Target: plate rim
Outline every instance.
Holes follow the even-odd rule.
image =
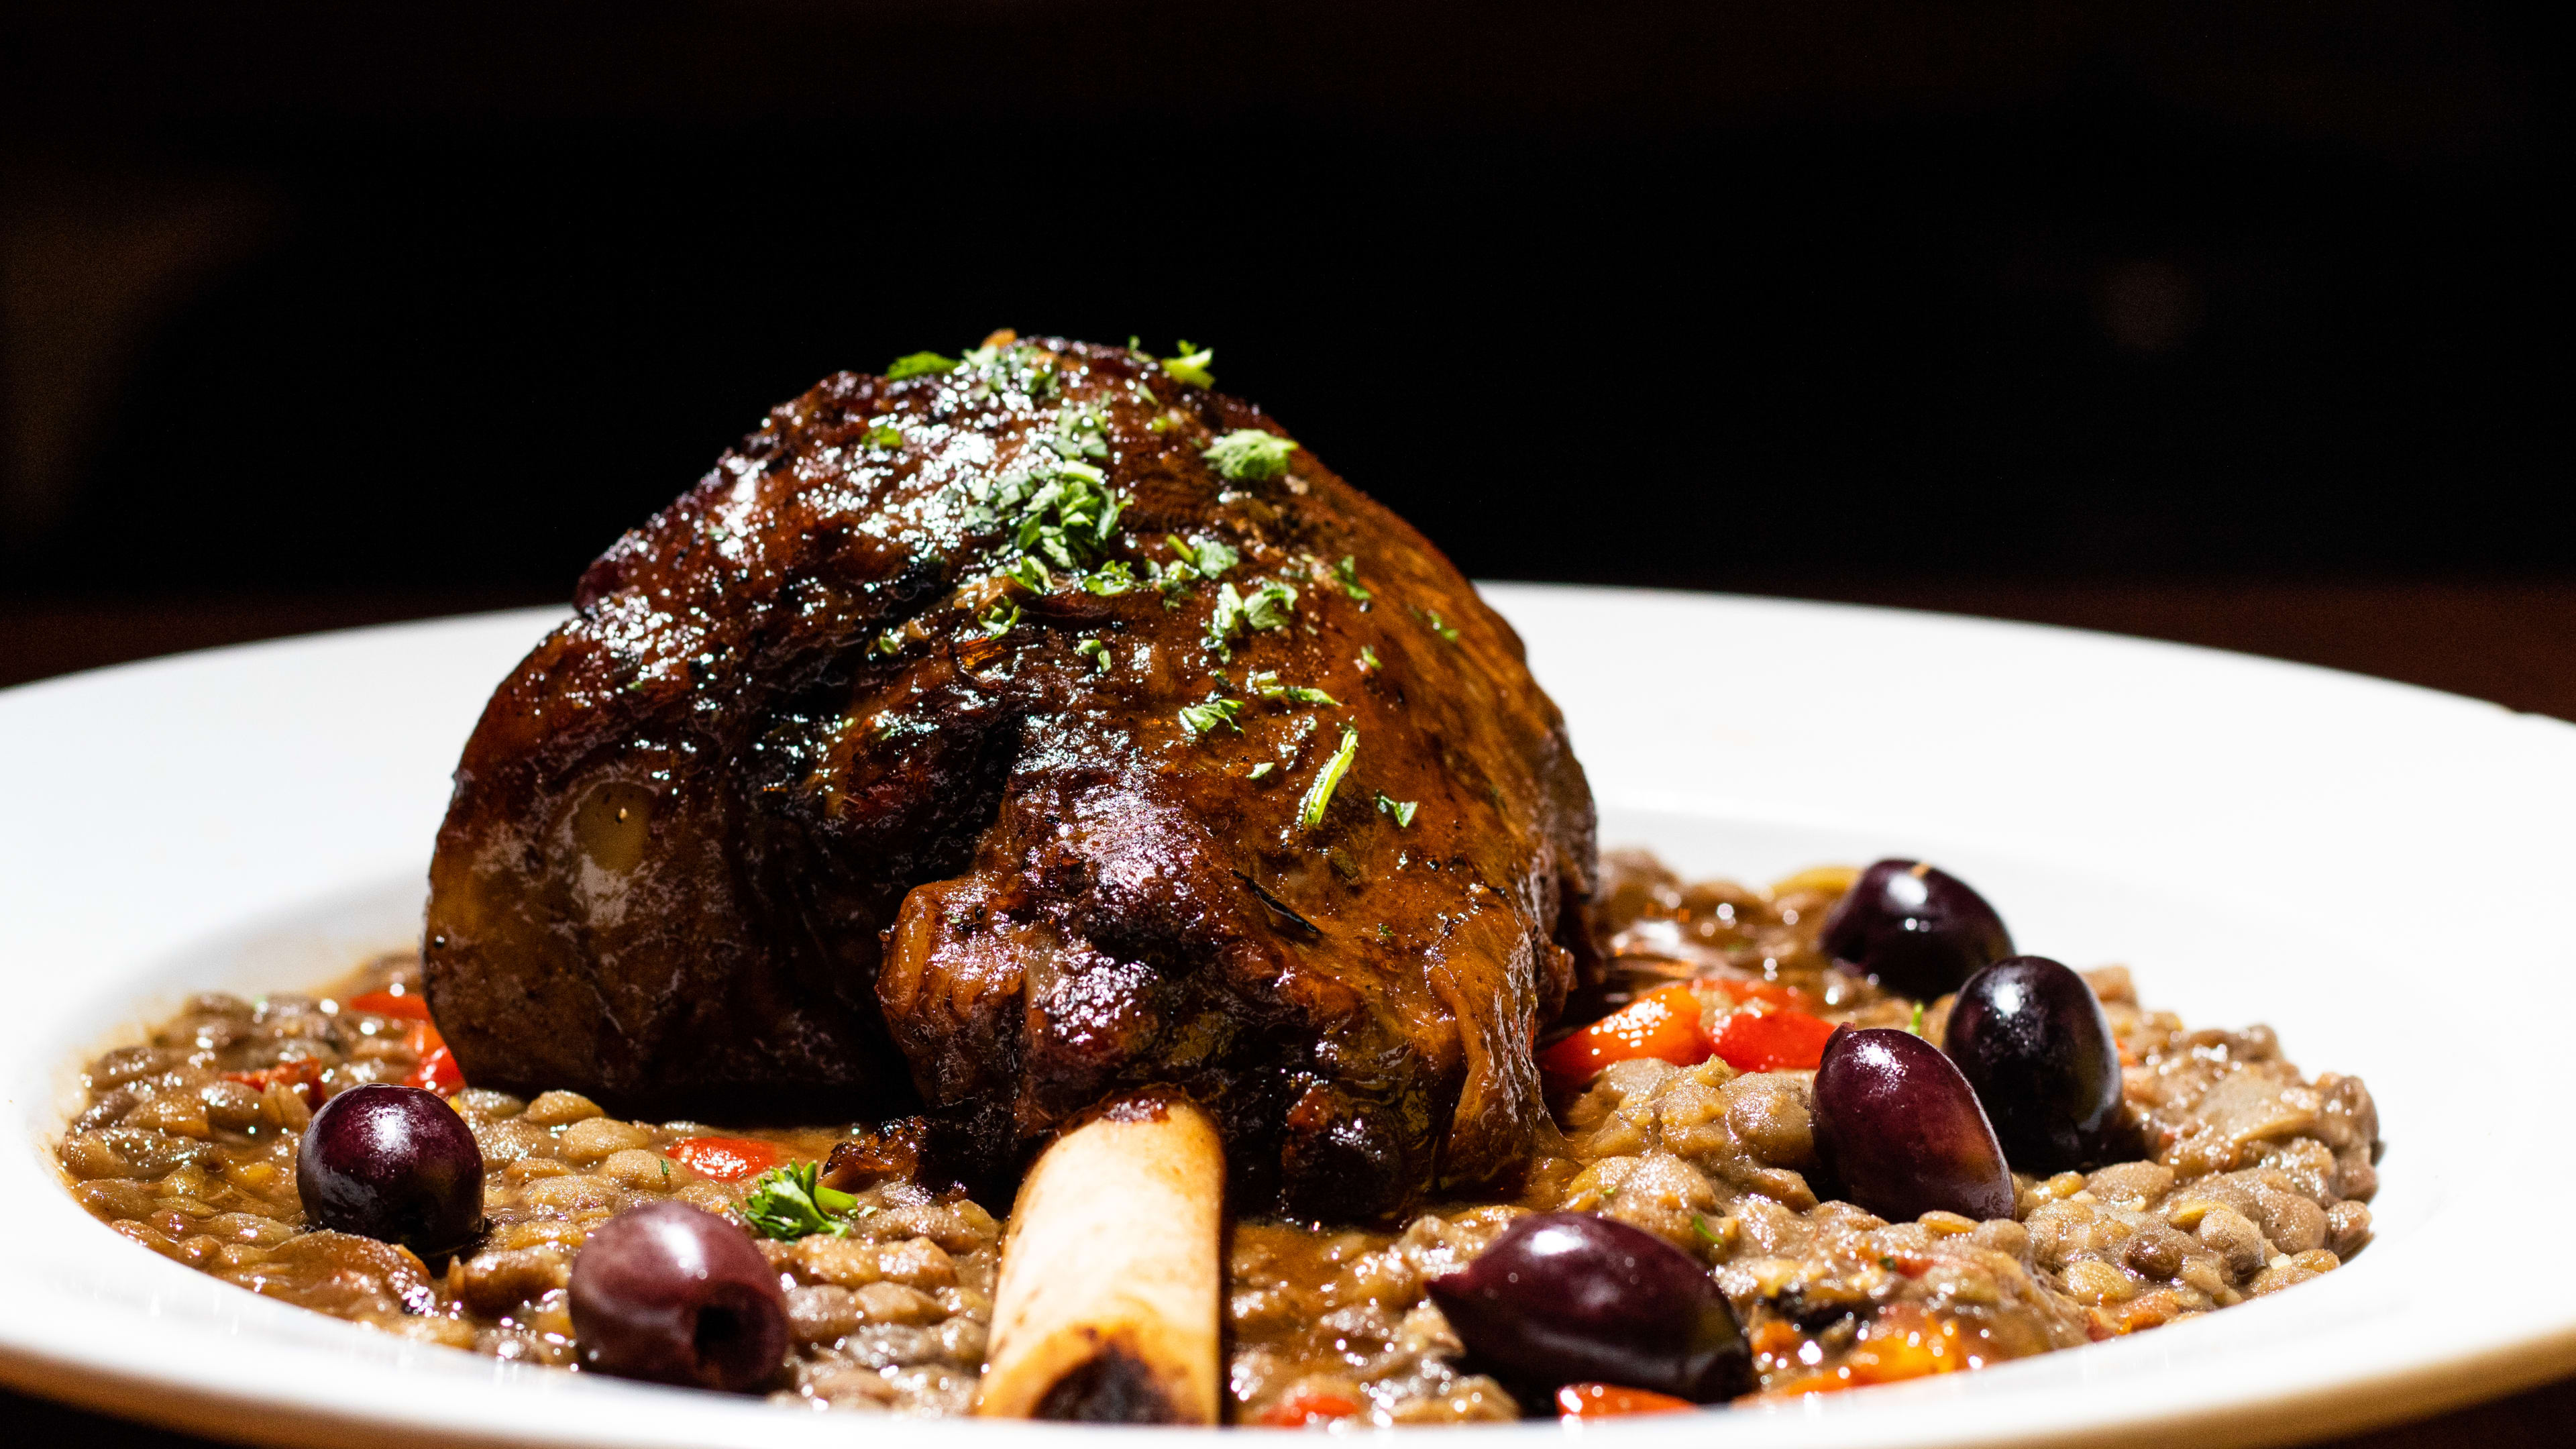
[[[2576,1370],[2576,1313],[2556,1328],[2515,1342],[2472,1346],[2449,1358],[2427,1358],[2353,1382],[2304,1388],[2271,1399],[2187,1407],[2163,1417],[2130,1417],[2102,1424],[1989,1425],[1955,1440],[1898,1437],[1887,1442],[2076,1442],[2249,1444],[2361,1429],[2508,1393]],[[1888,620],[2004,638],[2046,637],[2084,649],[2116,647],[2207,665],[2299,676],[2340,691],[2356,687],[2445,713],[2464,725],[2547,725],[2550,749],[2576,759],[2576,726],[2479,700],[2320,667],[2095,631],[1923,611],[1799,600],[1551,584],[1479,584],[1508,614],[1582,604],[1651,611],[1675,607],[1750,610],[1782,617],[1832,617],[1865,630]],[[85,1361],[67,1346],[53,1353],[23,1337],[10,1313],[0,1315],[0,1378],[26,1389],[116,1414],[222,1436],[249,1437],[316,1443],[359,1427],[372,1435],[438,1442],[563,1443],[563,1438],[477,1437],[399,1414],[347,1414],[248,1390],[229,1394]],[[568,611],[535,607],[327,631],[109,666],[0,691],[0,734],[29,700],[57,701],[161,678],[164,671],[225,670],[256,660],[292,664],[333,648],[414,646],[479,628],[528,628],[528,644]],[[1648,1421],[1586,1425],[1584,1432],[1656,1438],[1669,1433]],[[1560,1432],[1542,1423],[1484,1429],[1485,1433]],[[92,1384],[140,1394],[127,1402],[85,1391]],[[980,1426],[1012,1436],[1032,1432],[1030,1426]]]

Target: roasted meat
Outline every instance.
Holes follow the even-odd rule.
[[[1593,962],[1583,917],[1595,870],[1592,803],[1555,708],[1529,677],[1517,638],[1422,535],[1322,466],[1254,406],[1195,384],[1196,369],[1124,349],[996,337],[958,363],[912,358],[885,377],[841,373],[781,408],[682,498],[621,540],[582,577],[576,610],[495,693],[464,753],[431,873],[426,992],[467,1079],[500,1089],[576,1088],[624,1111],[706,1116],[928,1113],[1005,1165],[1116,1088],[1166,1083],[1202,1102],[1222,1125],[1237,1204],[1345,1220],[1390,1215],[1429,1193],[1502,1185],[1551,1138],[1530,1044]]]

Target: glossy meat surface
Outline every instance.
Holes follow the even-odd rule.
[[[1321,466],[1251,405],[1178,380],[1145,354],[1052,341],[987,346],[955,369],[895,380],[842,373],[782,408],[690,492],[616,545],[583,578],[577,610],[497,691],[464,754],[432,871],[426,986],[439,1027],[475,1085],[579,1090],[631,1112],[818,1117],[928,1109],[1007,1161],[1118,1086],[1169,1081],[1207,1103],[1227,1132],[1237,1205],[1343,1220],[1396,1213],[1428,1192],[1504,1184],[1552,1141],[1529,1046],[1592,959],[1582,920],[1595,869],[1591,799],[1555,709],[1527,675],[1518,640],[1420,534]]]

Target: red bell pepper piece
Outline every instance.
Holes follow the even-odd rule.
[[[221,1073],[224,1079],[263,1090],[271,1084],[283,1085],[303,1096],[308,1107],[319,1106],[321,1068],[314,1060],[295,1059],[277,1063],[271,1067]]]
[[[1767,1011],[1740,1011],[1727,1018],[1714,1043],[1715,1053],[1738,1071],[1811,1070],[1818,1066],[1823,1048],[1834,1031],[1834,1024],[1798,1010],[1778,1009]]]
[[[348,1000],[344,1005],[350,1010],[421,1021],[430,1020],[430,1014],[424,997],[416,994],[380,990],[363,993]]]
[[[1574,1419],[1689,1411],[1696,1407],[1689,1401],[1662,1393],[1609,1384],[1588,1382],[1564,1385],[1557,1390],[1555,1399],[1561,1418]]]
[[[786,1159],[785,1151],[773,1144],[739,1137],[704,1136],[683,1139],[669,1147],[667,1155],[703,1176],[716,1180],[730,1182],[750,1178],[782,1164]]]
[[[1678,983],[1657,989],[1547,1047],[1538,1055],[1542,1072],[1563,1082],[1581,1084],[1615,1062],[1652,1057],[1687,1067],[1705,1060],[1711,1053],[1699,1027],[1700,1004],[1689,983]]]
[[[407,1085],[431,1090],[443,1097],[462,1089],[465,1084],[461,1072],[451,1052],[434,1026],[424,1020],[415,1023],[407,1032],[407,1040],[416,1056],[415,1066],[405,1080]]]
[[[1267,1427],[1295,1428],[1314,1423],[1351,1417],[1359,1412],[1359,1406],[1346,1396],[1322,1390],[1302,1389],[1288,1394],[1261,1416],[1260,1423]]]

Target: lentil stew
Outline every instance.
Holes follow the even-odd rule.
[[[1512,1372],[1491,1342],[1467,1343],[1437,1299],[1465,1268],[1547,1213],[1587,1214],[1653,1235],[1713,1280],[1742,1331],[1745,1393],[1777,1399],[1948,1373],[2172,1324],[2333,1272],[2369,1244],[2379,1148],[2375,1107],[2357,1078],[2300,1073],[2269,1028],[2199,1029],[2141,1004],[2125,967],[2081,972],[2087,1000],[2061,1009],[2107,1025],[2117,1097],[2048,1171],[2016,1136],[2007,1215],[1933,1208],[1890,1219],[1852,1200],[1864,1180],[1818,1062],[1895,1031],[1984,1071],[1952,1035],[1980,981],[1919,1001],[1874,984],[1833,937],[1873,878],[1848,868],[1811,870],[1764,891],[1725,882],[1685,883],[1641,852],[1608,854],[1594,928],[1612,957],[1608,988],[1538,1053],[1561,1141],[1504,1200],[1442,1203],[1404,1223],[1364,1227],[1258,1218],[1232,1224],[1225,1263],[1225,1413],[1240,1425],[1456,1423],[1686,1406],[1638,1386],[1554,1386]],[[780,1405],[931,1416],[970,1412],[987,1352],[1005,1224],[961,1189],[926,1185],[898,1158],[855,1180],[821,1169],[838,1143],[873,1138],[870,1124],[824,1123],[786,1129],[620,1119],[571,1091],[518,1097],[461,1082],[419,1000],[419,957],[382,956],[313,995],[197,996],[147,1038],[89,1063],[86,1102],[56,1146],[69,1187],[92,1216],[142,1247],[255,1292],[425,1343],[582,1371],[585,1365],[571,1301],[575,1261],[596,1231],[633,1208],[680,1202],[749,1228],[782,1297],[789,1349],[762,1391]],[[483,1231],[462,1249],[425,1258],[400,1244],[311,1226],[298,1185],[298,1148],[323,1103],[376,1082],[416,1085],[441,1095],[470,1131],[484,1163]]]

